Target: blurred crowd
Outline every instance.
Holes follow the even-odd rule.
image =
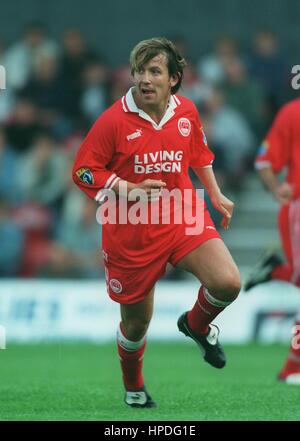
[[[34,23],[27,26],[19,40],[8,46],[0,40],[0,64],[6,68],[6,90],[0,90],[0,277],[51,277],[96,278],[104,274],[101,252],[101,229],[95,218],[97,206],[76,188],[71,179],[71,169],[75,153],[91,125],[106,108],[125,93],[132,84],[129,65],[111,68],[104,55],[90,48],[79,29],[66,29],[60,41],[52,39],[42,23]],[[268,29],[256,32],[248,49],[239,47],[239,41],[228,35],[220,36],[209,52],[191,61],[186,41],[181,37],[171,37],[188,61],[181,93],[194,101],[199,110],[210,147],[216,154],[214,168],[221,187],[239,191],[246,173],[250,170],[257,147],[279,107],[290,98],[290,68],[274,33]],[[174,277],[171,271],[168,277]]]

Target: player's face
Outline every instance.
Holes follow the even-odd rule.
[[[167,59],[165,54],[159,54],[146,63],[140,71],[134,73],[134,81],[136,88],[136,92],[138,96],[138,99],[143,106],[160,106],[165,104],[168,100],[170,96],[172,87],[175,86],[178,81],[177,76],[170,76],[169,73],[167,63]]]

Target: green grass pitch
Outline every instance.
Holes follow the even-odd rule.
[[[300,420],[299,396],[300,386],[289,386],[276,381],[276,375],[287,353],[287,347],[280,345],[261,346],[254,344],[243,346],[225,346],[229,364],[222,370],[217,370],[204,363],[198,349],[192,342],[180,343],[163,343],[149,342],[144,360],[144,374],[147,387],[159,406],[154,409],[131,409],[123,403],[123,389],[115,344],[95,345],[81,343],[75,344],[61,343],[37,345],[8,345],[8,349],[0,351],[0,420],[92,420],[115,421],[126,420],[137,421],[144,420],[153,421],[168,420],[172,421],[237,420]]]

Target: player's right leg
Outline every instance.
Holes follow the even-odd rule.
[[[117,334],[117,343],[121,366],[125,391],[125,403],[130,406],[139,408],[152,407],[157,406],[146,390],[142,373],[143,357],[146,345],[146,333],[153,314],[153,309],[154,287],[143,300],[137,303],[131,304],[120,304],[121,316],[121,320]]]

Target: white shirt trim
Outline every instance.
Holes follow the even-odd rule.
[[[95,200],[99,202],[101,202],[105,199],[104,198],[109,192],[115,184],[115,183],[119,181],[121,179],[114,173],[113,173],[106,182],[106,183],[103,188],[99,190],[95,197]]]
[[[107,188],[111,188],[111,185],[112,181],[118,176],[114,173],[113,173],[106,182],[104,186],[105,190]]]
[[[125,100],[125,96],[123,96],[121,102],[122,100],[122,105],[124,112],[128,112],[128,111],[125,106],[124,102]]]
[[[161,130],[164,124],[168,121],[174,116],[175,112],[174,110],[180,103],[179,99],[174,95],[170,95],[169,103],[166,111],[164,115],[159,124],[158,124],[145,112],[141,109],[138,108],[134,100],[132,91],[134,90],[132,86],[127,92],[126,96],[122,98],[122,105],[125,112],[125,105],[123,99],[124,98],[128,108],[130,112],[138,113],[140,117],[150,122],[156,130]]]
[[[271,166],[271,162],[266,160],[262,161],[258,161],[254,163],[254,167],[257,171],[258,170],[266,168],[270,168]]]

